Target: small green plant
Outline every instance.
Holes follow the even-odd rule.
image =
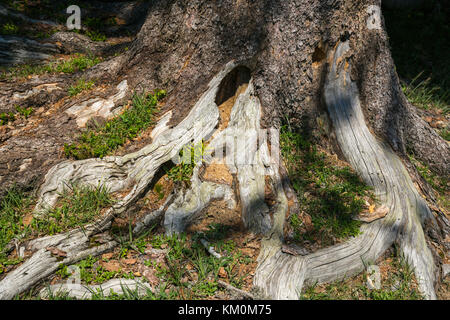
[[[0,126],[8,124],[10,122],[11,122],[15,121],[15,117],[13,113],[12,112],[8,112],[8,113],[3,112],[1,113],[0,114]]]
[[[89,81],[85,81],[85,79],[80,79],[76,84],[69,87],[68,92],[70,96],[73,96],[78,94],[86,90],[88,90],[92,88],[94,86],[95,82],[94,80]]]
[[[320,286],[316,284],[306,288],[304,290],[300,297],[303,300],[421,300],[423,298],[416,286],[414,280],[414,274],[411,268],[402,257],[393,257],[390,263],[390,272],[387,273],[386,278],[381,279],[381,288],[369,290],[366,284],[367,272],[346,280],[342,280]]]
[[[28,108],[17,106],[16,107],[16,111],[22,116],[26,119],[34,112],[33,107],[28,107]]]
[[[68,269],[67,265],[63,264],[60,264],[57,271],[56,270],[55,274],[60,276],[63,279],[65,279],[71,276],[71,274],[68,270]]]
[[[450,99],[448,90],[447,92],[442,90],[439,86],[431,84],[431,78],[427,78],[424,80],[419,80],[424,72],[420,72],[415,78],[413,78],[409,84],[402,83],[402,90],[410,102],[414,105],[427,110],[431,108],[439,109],[443,110],[444,115],[449,112],[449,108],[446,102]]]
[[[164,198],[165,194],[163,190],[162,191],[163,186],[161,184],[157,183],[158,184],[155,184],[154,190],[157,195],[158,195],[158,199],[160,200]]]
[[[33,75],[39,75],[47,73],[72,73],[85,70],[94,66],[102,61],[101,57],[96,57],[89,55],[74,54],[70,59],[66,60],[60,60],[54,61],[44,65],[30,65],[28,64],[10,68],[0,73],[0,79],[13,79],[19,77],[27,77]]]
[[[446,141],[450,141],[450,130],[449,130],[446,128],[443,129],[439,132],[440,136],[446,140]]]
[[[189,183],[193,173],[193,171],[197,163],[205,161],[205,157],[208,151],[206,145],[203,140],[195,144],[191,143],[190,145],[186,146],[179,152],[180,160],[181,160],[179,164],[166,171],[168,178],[175,182],[180,182]]]
[[[9,35],[14,35],[18,33],[19,31],[19,27],[12,23],[7,23],[3,25],[2,25],[1,29],[0,34]]]
[[[102,33],[98,31],[92,30],[94,31],[87,31],[86,34],[92,41],[99,42],[103,42],[107,40],[107,37]]]
[[[1,274],[7,265],[13,265],[18,263],[21,261],[16,259],[12,260],[8,259],[6,249],[6,247],[13,238],[20,238],[28,231],[24,227],[22,221],[27,209],[31,203],[31,200],[24,191],[17,187],[14,186],[7,190],[6,194],[0,200],[0,272]]]
[[[154,115],[157,111],[157,102],[165,96],[165,90],[157,90],[154,94],[144,93],[142,94],[134,93],[132,99],[132,106],[128,108],[120,115],[108,121],[104,126],[94,129],[90,129],[83,133],[76,143],[64,145],[65,156],[74,158],[78,160],[96,157],[102,158],[115,150],[129,140],[137,137],[140,132],[153,124],[153,119]]]

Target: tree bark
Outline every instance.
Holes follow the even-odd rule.
[[[440,278],[440,258],[429,244],[428,230],[432,228],[442,244],[448,233],[449,222],[444,215],[434,215],[418,192],[405,166],[408,162],[405,150],[410,150],[438,174],[449,175],[450,146],[417,115],[402,93],[389,48],[379,1],[320,0],[285,0],[163,1],[155,0],[150,3],[146,20],[131,47],[107,72],[114,85],[117,79],[126,80],[129,88],[165,88],[168,93],[158,131],[143,149],[126,155],[79,161],[66,160],[52,167],[40,181],[35,215],[55,204],[64,185],[71,181],[96,185],[101,182],[113,191],[130,190],[109,212],[108,217],[120,215],[144,195],[158,169],[177,154],[187,143],[205,140],[216,150],[227,146],[227,137],[240,137],[258,132],[259,128],[278,128],[283,119],[288,118],[303,131],[313,131],[319,114],[327,113],[331,121],[335,146],[389,209],[386,217],[363,225],[361,235],[346,242],[305,256],[295,256],[282,252],[284,223],[289,209],[287,195],[293,194],[286,184],[285,173],[275,160],[281,156],[274,153],[273,143],[263,140],[254,151],[250,165],[244,157],[248,142],[240,146],[227,164],[237,183],[230,185],[201,181],[197,165],[189,189],[181,191],[153,216],[163,215],[166,232],[182,232],[213,199],[225,199],[230,207],[240,204],[243,223],[251,230],[265,235],[254,283],[266,296],[277,299],[296,299],[303,286],[308,283],[331,281],[363,271],[366,261],[375,261],[393,242],[398,242],[403,253],[415,270],[421,290],[427,299],[436,299],[435,288]],[[19,276],[38,262],[34,256],[0,282],[0,298],[11,298],[27,286],[45,276],[34,273],[29,277]],[[229,119],[224,119],[219,111],[220,105],[234,95],[233,106]],[[264,201],[265,177],[276,199],[274,206]],[[41,266],[56,268],[50,258],[37,251]],[[74,234],[62,235],[64,240],[53,238],[51,245],[65,244]],[[84,248],[86,239],[79,243],[74,254]],[[15,290],[12,285],[13,280],[21,283]]]

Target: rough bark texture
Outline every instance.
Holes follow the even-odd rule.
[[[59,193],[66,183],[104,184],[113,191],[127,191],[125,196],[106,215],[101,222],[93,225],[90,236],[105,230],[108,221],[125,211],[145,193],[159,167],[174,157],[185,144],[203,139],[213,146],[226,146],[226,136],[237,137],[256,132],[260,128],[276,127],[287,117],[304,131],[314,128],[319,113],[328,112],[333,126],[333,136],[342,155],[374,190],[390,211],[385,217],[363,226],[361,235],[342,244],[304,256],[294,256],[282,252],[283,228],[288,207],[287,195],[291,194],[282,170],[273,163],[279,155],[269,151],[268,143],[264,140],[254,151],[252,165],[247,164],[240,153],[226,164],[236,176],[235,194],[238,198],[243,222],[247,228],[266,235],[261,252],[255,283],[268,297],[280,299],[296,299],[304,283],[331,281],[363,270],[364,261],[374,261],[395,241],[399,242],[402,251],[414,267],[422,291],[427,298],[435,299],[435,285],[439,279],[438,259],[428,245],[423,226],[436,231],[439,242],[448,235],[449,223],[445,216],[434,217],[417,191],[402,161],[408,148],[439,174],[449,175],[450,146],[417,116],[401,92],[379,10],[381,1],[330,0],[326,1],[238,0],[210,1],[156,0],[149,3],[147,18],[128,52],[85,73],[88,79],[93,77],[114,79],[111,87],[102,98],[92,101],[85,99],[63,107],[64,114],[55,114],[36,127],[34,143],[15,132],[0,145],[0,152],[13,155],[38,153],[31,157],[34,167],[26,167],[9,156],[0,161],[0,182],[6,187],[17,181],[27,184],[34,178],[39,186],[35,215],[56,203]],[[106,115],[120,104],[122,83],[130,90],[141,87],[149,89],[163,88],[168,91],[164,114],[147,145],[138,151],[121,156],[76,161],[56,159],[57,150],[71,135],[66,129],[82,126],[96,102],[104,104]],[[228,185],[199,181],[197,166],[189,189],[171,197],[167,204],[147,218],[152,221],[163,214],[167,233],[183,231],[212,199],[224,198],[234,207],[233,191]],[[40,249],[28,260],[0,282],[0,298],[10,298],[40,280],[58,266],[50,254]],[[77,258],[86,250],[87,240],[77,231],[41,241],[46,244],[72,250]],[[243,82],[249,84],[233,102],[231,114],[225,125],[217,105],[230,97]],[[60,137],[49,141],[45,152],[37,151],[39,144],[46,139],[45,130],[53,123],[64,127]],[[270,208],[264,200],[265,176],[269,176],[269,186],[277,199]],[[0,99],[13,102],[12,91],[2,90]],[[135,231],[141,231],[146,223],[145,218]],[[25,173],[35,167],[34,176]]]

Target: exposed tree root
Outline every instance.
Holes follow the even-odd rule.
[[[228,63],[211,81],[207,89],[184,120],[172,129],[167,126],[171,113],[162,118],[153,137],[153,142],[139,151],[125,156],[62,162],[48,172],[38,194],[38,200],[34,213],[37,217],[56,203],[60,193],[71,183],[96,185],[102,184],[111,191],[130,190],[126,196],[118,201],[99,221],[81,230],[76,230],[60,235],[38,239],[30,243],[30,249],[37,250],[32,257],[6,276],[0,283],[0,299],[9,299],[55,271],[60,263],[71,264],[90,254],[99,254],[115,245],[112,241],[100,246],[89,248],[90,237],[107,230],[112,219],[125,211],[146,192],[157,170],[166,162],[176,157],[183,146],[204,140],[209,142],[209,147],[216,151],[215,158],[224,160],[217,150],[227,149],[225,161],[231,172],[236,174],[243,223],[252,231],[265,234],[254,283],[264,295],[276,299],[297,299],[304,283],[327,282],[360,272],[367,263],[373,262],[397,239],[405,256],[414,267],[421,289],[427,298],[434,299],[435,264],[426,243],[421,223],[432,216],[424,201],[419,196],[403,164],[390,148],[375,139],[366,126],[360,107],[357,88],[339,62],[349,47],[345,41],[338,46],[325,86],[326,101],[339,145],[351,165],[374,190],[380,201],[390,209],[386,217],[362,226],[362,235],[341,244],[303,256],[290,255],[282,252],[283,230],[288,204],[283,181],[279,171],[276,141],[271,141],[272,151],[270,153],[267,139],[260,132],[261,105],[250,79],[247,89],[235,99],[227,127],[221,131],[215,131],[220,118],[216,100],[222,81],[237,65],[233,62]],[[197,164],[191,182],[191,187],[170,198],[158,211],[153,213],[138,224],[134,231],[139,233],[147,225],[164,214],[166,233],[182,232],[212,199],[224,198],[232,208],[237,203],[230,185],[199,180]],[[264,202],[266,177],[270,177],[271,188],[276,196],[276,204],[271,208]],[[49,245],[67,252],[67,258],[58,262],[46,249]]]
[[[307,256],[293,256],[282,253],[278,248],[281,242],[281,229],[274,229],[275,235],[264,242],[260,257],[260,262],[255,278],[255,285],[263,289],[266,295],[279,299],[297,299],[304,283],[309,284],[333,281],[362,271],[367,264],[375,261],[394,241],[398,241],[404,255],[414,268],[422,293],[429,299],[436,299],[434,288],[436,266],[430,251],[427,246],[422,228],[422,221],[433,218],[424,200],[420,197],[400,159],[389,147],[374,138],[366,126],[361,109],[356,85],[351,81],[348,73],[342,68],[345,63],[342,58],[348,48],[348,42],[339,44],[336,52],[332,57],[332,66],[325,85],[325,97],[328,109],[336,134],[339,145],[346,158],[367,184],[373,187],[376,195],[390,210],[386,217],[360,227],[363,234],[342,244],[320,250]],[[284,219],[283,212],[277,212],[276,220]]]
[[[40,298],[48,298],[50,295],[67,294],[67,296],[78,299],[91,299],[94,294],[101,296],[109,296],[113,294],[118,294],[120,295],[131,291],[135,295],[141,296],[147,294],[147,290],[151,290],[150,285],[141,279],[137,278],[138,279],[112,279],[100,285],[83,285],[75,283],[66,283],[53,285],[47,288],[43,288],[40,292]]]
[[[102,184],[112,192],[132,187],[131,191],[122,199],[106,212],[102,218],[91,225],[59,235],[37,239],[29,244],[30,250],[37,250],[32,256],[20,266],[8,274],[0,283],[0,299],[10,299],[29,288],[34,284],[56,271],[60,263],[70,264],[78,261],[89,255],[99,254],[113,247],[116,242],[111,242],[97,247],[89,248],[89,241],[92,236],[107,230],[112,219],[125,211],[141,196],[145,193],[154,175],[160,166],[178,154],[179,150],[184,146],[195,140],[207,139],[213,132],[219,117],[217,106],[214,101],[220,84],[225,75],[233,69],[235,63],[229,63],[211,82],[208,89],[189,114],[179,125],[172,129],[166,127],[160,130],[153,143],[137,152],[121,157],[106,157],[102,159],[91,159],[79,161],[65,161],[55,166],[47,173],[45,180],[38,193],[38,200],[34,213],[37,216],[56,204],[60,194],[68,184],[74,183],[95,185]],[[66,259],[59,261],[44,249],[50,246],[55,247],[68,253]]]

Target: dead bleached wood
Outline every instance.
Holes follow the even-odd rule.
[[[76,161],[69,160],[58,164],[48,172],[43,183],[38,192],[38,201],[34,211],[37,216],[54,205],[58,199],[61,192],[72,183],[95,185],[102,184],[112,192],[129,188],[133,188],[125,198],[116,205],[116,209],[120,207],[125,208],[140,195],[151,181],[155,173],[161,165],[175,157],[183,146],[188,144],[192,141],[199,141],[211,135],[218,121],[219,114],[215,99],[220,82],[227,73],[233,69],[235,63],[231,62],[211,81],[206,91],[195,105],[187,117],[174,128],[166,130],[155,137],[154,142],[138,151],[121,157],[108,156],[102,159],[91,159]]]
[[[32,256],[16,269],[7,274],[5,278],[0,283],[0,299],[5,300],[12,299],[17,295],[27,290],[32,286],[57,271],[60,264],[70,265],[75,263],[90,256],[95,256],[103,253],[115,247],[117,243],[112,241],[102,245],[89,248],[89,243],[88,239],[84,239],[80,237],[76,239],[68,238],[57,245],[57,248],[66,252],[68,257],[61,259],[57,256],[53,256],[52,253],[44,248],[37,250]]]
[[[342,58],[349,49],[348,42],[340,43],[332,58],[332,66],[325,85],[325,98],[329,113],[335,129],[337,141],[347,160],[367,184],[373,187],[376,195],[383,204],[389,208],[389,213],[383,218],[361,227],[362,234],[341,244],[320,250],[307,256],[294,256],[283,253],[279,248],[282,237],[281,229],[274,227],[271,238],[264,240],[254,283],[267,295],[275,299],[298,299],[303,285],[334,281],[361,272],[366,264],[374,262],[396,239],[400,244],[403,254],[414,268],[420,289],[426,298],[435,299],[434,283],[435,265],[430,251],[427,246],[421,223],[426,219],[433,219],[429,209],[418,193],[400,159],[389,147],[378,140],[371,134],[365,122],[362,112],[356,84],[352,82],[348,73],[343,68]],[[276,212],[274,219],[278,221],[284,220],[284,212]]]
[[[52,285],[41,290],[39,294],[41,298],[46,298],[57,295],[66,295],[73,298],[80,299],[92,299],[93,295],[95,294],[106,297],[115,294],[121,295],[127,293],[133,293],[133,295],[141,296],[145,296],[151,288],[149,284],[144,282],[143,278],[138,278],[134,279],[113,279],[98,285],[83,285],[75,283],[63,283]]]
[[[115,204],[97,221],[81,229],[74,230],[61,234],[37,239],[29,243],[29,249],[36,252],[20,266],[8,274],[0,283],[0,299],[10,299],[28,289],[33,285],[56,271],[60,263],[69,264],[74,263],[90,255],[97,255],[114,247],[116,243],[112,241],[106,244],[90,248],[89,241],[91,237],[108,229],[113,218],[117,215],[125,211],[144,193],[160,166],[178,154],[179,150],[193,140],[205,138],[212,134],[217,123],[219,115],[215,99],[219,85],[225,75],[233,69],[235,62],[230,62],[210,83],[207,90],[195,105],[187,117],[174,128],[165,130],[156,136],[153,143],[134,153],[119,157],[106,157],[102,159],[90,159],[78,161],[68,160],[57,165],[48,172],[38,192],[38,200],[33,213],[38,216],[55,205],[62,191],[72,183],[88,185],[97,185],[102,184],[112,192],[131,187],[131,191],[122,199]],[[44,248],[54,247],[67,253],[67,258],[60,261]]]
[[[261,105],[258,98],[254,94],[254,87],[251,80],[245,91],[238,96],[231,111],[229,123],[225,129],[215,133],[208,143],[208,148],[216,151],[226,149],[226,155],[216,153],[210,160],[218,159],[224,160],[231,173],[236,173],[239,184],[239,195],[242,207],[242,218],[246,227],[257,233],[267,233],[270,229],[272,224],[269,214],[269,209],[264,201],[265,185],[265,176],[269,173],[266,168],[271,166],[267,141],[263,139],[258,144],[255,139],[259,136],[260,132]],[[167,233],[181,233],[212,200],[219,199],[225,200],[229,208],[234,208],[236,204],[233,191],[228,185],[199,180],[198,175],[200,162],[194,169],[190,188],[179,192],[178,196],[165,212],[165,220],[164,224]]]

